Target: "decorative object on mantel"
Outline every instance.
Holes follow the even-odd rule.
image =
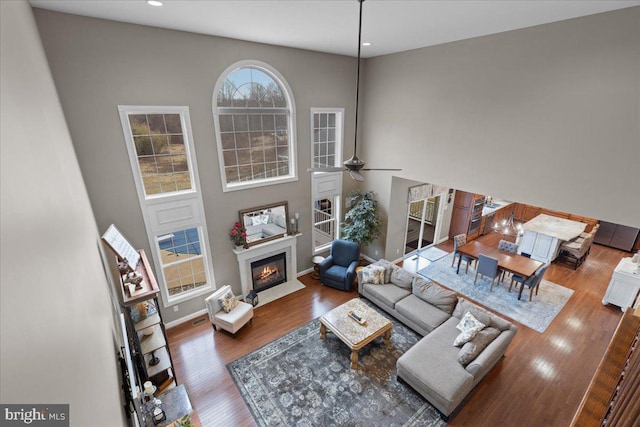
[[[248,247],[246,239],[247,236],[246,229],[241,222],[236,222],[233,227],[230,231],[230,238],[235,244],[237,250]]]
[[[345,220],[342,226],[342,239],[349,240],[357,243],[362,247],[372,242],[379,237],[381,224],[378,209],[378,204],[373,191],[362,192],[357,189],[347,197],[348,203],[351,207],[345,216]]]

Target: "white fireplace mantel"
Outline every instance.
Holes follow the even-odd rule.
[[[297,281],[297,259],[296,254],[297,238],[299,235],[289,235],[250,247],[248,249],[232,250],[236,255],[238,261],[242,291],[242,295],[246,296],[253,288],[252,284],[251,263],[283,252],[285,252],[287,281]]]

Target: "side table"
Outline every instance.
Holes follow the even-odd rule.
[[[314,256],[311,261],[314,265],[313,270],[314,270],[311,277],[314,279],[318,280],[320,279],[319,268],[319,264],[326,259],[322,256]]]
[[[621,259],[614,271],[602,302],[604,306],[609,303],[619,306],[623,312],[628,307],[632,307],[637,295],[640,290],[640,274],[638,264],[632,262],[630,257]]]
[[[162,401],[162,409],[165,411],[166,419],[158,424],[154,424],[152,420],[147,416],[144,426],[149,427],[163,427],[173,425],[173,423],[188,414],[191,414],[193,411],[187,392],[183,384],[181,384],[162,393],[157,396],[156,397]]]

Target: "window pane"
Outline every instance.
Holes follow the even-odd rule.
[[[164,114],[149,114],[147,116],[150,130],[151,134],[166,134],[166,130],[164,120]]]
[[[172,134],[182,134],[182,128],[180,120],[180,114],[165,114],[164,116],[165,120],[166,128],[167,133]]]
[[[240,110],[231,114],[229,110],[218,114],[220,129],[220,148],[225,167],[224,176],[227,183],[248,181],[272,176],[276,177],[289,174],[288,166],[283,168],[278,162],[284,160],[279,157],[281,153],[275,146],[284,148],[283,153],[288,153],[289,137],[288,117],[290,113],[287,98],[280,84],[270,73],[247,65],[228,74],[217,95],[217,106],[227,108],[231,106]],[[274,109],[282,110],[282,113],[274,113]],[[270,109],[265,111],[261,114],[260,109]],[[241,110],[250,107],[251,111]],[[288,156],[283,159],[288,163]],[[237,170],[235,165],[241,165]]]
[[[173,167],[173,171],[178,172],[188,172],[188,168],[187,159],[186,155],[182,154],[183,155],[175,155],[171,156],[171,160]]]
[[[129,117],[131,129],[133,135],[149,135],[150,133],[146,115],[144,114],[137,114],[135,115],[130,115]]]
[[[163,273],[170,295],[177,295],[204,285],[207,283],[202,251],[198,229],[194,227],[186,230],[179,230],[156,237],[160,253],[160,257],[163,268]]]
[[[146,195],[151,195],[192,189],[189,171],[189,167],[182,130],[180,114],[131,114],[128,119],[131,126],[140,172],[142,176]]]
[[[138,156],[153,155],[153,149],[151,139],[151,137],[147,136],[141,136],[139,137],[134,137],[134,143],[136,148],[136,152]]]
[[[233,125],[233,119],[232,115],[222,115],[222,113],[219,117],[220,131],[223,132],[231,132],[234,130]]]
[[[245,132],[240,132],[242,133],[237,133],[235,134],[235,138],[236,148],[240,149],[243,148],[248,148],[250,147],[249,138],[249,133]]]
[[[154,154],[168,154],[169,150],[168,143],[168,139],[166,135],[153,135],[152,138],[153,150]]]
[[[183,137],[182,135],[170,135],[169,138],[170,150],[169,150],[171,154],[179,154],[186,153]]]
[[[235,141],[234,134],[230,133],[225,133],[221,134],[221,141],[222,149],[225,150],[234,149],[235,147]]]

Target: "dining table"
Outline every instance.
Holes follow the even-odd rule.
[[[498,260],[498,268],[520,276],[526,279],[533,275],[544,263],[516,253],[510,253],[500,250],[496,247],[485,244],[475,240],[458,247],[458,253],[477,260],[480,254],[492,257]],[[459,273],[460,266],[462,257],[459,257],[456,273]]]

